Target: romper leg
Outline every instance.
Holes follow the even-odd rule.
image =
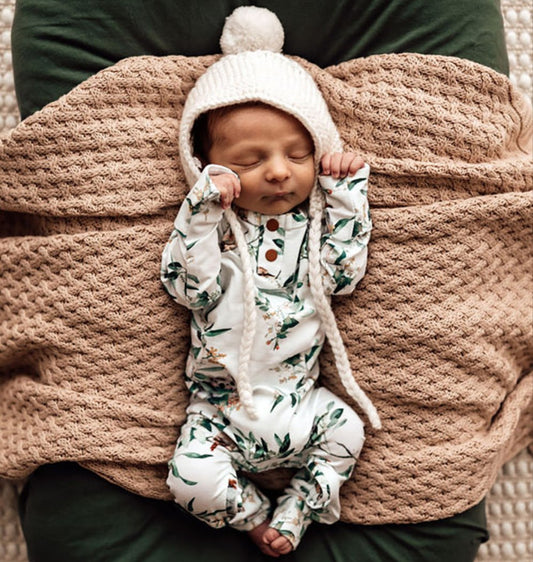
[[[284,494],[278,500],[278,506],[273,515],[271,526],[289,539],[295,549],[311,521],[329,524],[336,522],[340,516],[340,502],[339,495],[340,487],[351,475],[364,442],[363,422],[355,412],[345,403],[326,389],[322,388],[317,391],[320,395],[320,401],[316,405],[321,407],[321,411],[315,415],[312,434],[305,452],[305,464],[294,476]]]
[[[209,525],[216,528],[228,525],[239,530],[246,531],[253,529],[268,518],[270,509],[270,502],[250,481],[243,477],[237,476],[238,459],[239,453],[234,443],[208,420],[196,415],[191,417],[183,427],[173,456],[169,464],[169,472],[167,483],[177,503],[189,512]]]

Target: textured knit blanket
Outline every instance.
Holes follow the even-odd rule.
[[[414,522],[445,517],[464,510],[481,500],[493,483],[501,464],[533,440],[533,420],[531,233],[532,213],[531,110],[505,77],[479,65],[459,59],[408,54],[374,56],[322,70],[303,62],[319,83],[347,146],[364,156],[372,168],[370,192],[374,226],[367,273],[354,295],[336,299],[334,306],[358,382],[377,406],[384,428],[378,432],[370,431],[354,476],[342,489],[343,520],[363,523]],[[143,57],[126,60],[102,72],[20,124],[0,143],[0,476],[21,479],[43,463],[73,460],[127,489],[154,498],[171,498],[165,486],[166,463],[172,453],[188,398],[183,381],[189,326],[187,313],[166,295],[159,282],[160,253],[186,189],[177,151],[177,131],[184,98],[195,80],[215,58]],[[327,348],[322,356],[322,383],[344,396]],[[263,476],[265,486],[280,485],[287,474],[280,472]]]

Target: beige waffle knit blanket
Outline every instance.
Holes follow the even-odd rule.
[[[479,65],[458,59],[417,55],[378,55],[322,70],[303,62],[316,78],[347,145],[365,157],[373,169],[370,195],[374,224],[367,274],[354,295],[335,300],[335,307],[357,379],[381,413],[384,430],[370,433],[353,479],[343,487],[343,520],[362,523],[411,522],[446,517],[477,503],[488,491],[502,463],[531,441],[533,430],[531,231],[532,205],[531,110],[505,77]],[[0,476],[22,478],[43,463],[74,460],[127,489],[155,498],[170,498],[165,486],[166,462],[171,455],[188,398],[181,376],[188,347],[188,315],[164,293],[159,281],[160,254],[178,205],[186,191],[177,151],[177,131],[184,98],[198,76],[215,58],[144,57],[128,59],[88,80],[66,96],[26,120],[0,142]],[[327,350],[323,357],[323,383],[343,395]]]

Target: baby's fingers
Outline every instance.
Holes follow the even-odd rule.
[[[345,153],[326,153],[321,160],[322,172],[325,175],[330,175],[334,178],[338,178],[341,177],[341,172],[342,160]]]
[[[220,203],[222,208],[226,209],[230,207],[233,200],[240,195],[241,187],[239,179],[232,174],[226,173],[212,177],[213,182],[217,188],[220,194]]]
[[[357,171],[363,167],[365,163],[363,159],[353,153],[344,153],[345,160],[346,170],[342,177],[349,175],[349,176],[353,176]]]
[[[321,160],[322,172],[325,175],[330,175],[334,178],[343,178],[349,175],[355,174],[364,164],[363,159],[350,152],[344,153],[329,153],[323,156]]]
[[[327,153],[322,156],[320,163],[321,169],[321,173],[324,175],[330,175],[331,173],[331,158],[332,154],[331,153]]]
[[[340,178],[345,176],[347,174],[343,171],[346,165],[346,153],[332,153],[330,161],[330,173],[333,178]]]

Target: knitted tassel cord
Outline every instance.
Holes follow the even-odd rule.
[[[309,235],[309,270],[310,286],[317,309],[323,323],[327,337],[333,352],[339,377],[348,394],[356,401],[368,418],[373,428],[381,430],[381,422],[375,407],[354,379],[346,350],[331,307],[330,302],[324,291],[322,281],[322,274],[320,262],[320,248],[321,226],[323,210],[323,196],[316,187],[310,197],[310,209],[311,221]]]
[[[242,337],[240,342],[238,371],[236,380],[237,390],[241,401],[244,406],[247,413],[253,419],[257,419],[258,415],[253,402],[253,398],[252,389],[248,375],[251,352],[255,335],[256,319],[256,313],[255,302],[256,290],[252,273],[252,265],[246,241],[240,225],[233,210],[225,209],[225,216],[235,237],[236,242],[240,253],[244,275],[244,283],[243,302],[244,308]]]

